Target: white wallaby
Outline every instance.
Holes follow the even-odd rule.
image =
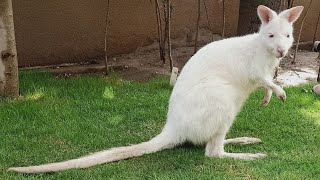
[[[188,62],[184,67],[174,87],[170,98],[169,107],[166,124],[161,133],[149,141],[126,147],[121,147],[109,149],[76,159],[37,166],[9,168],[9,171],[14,171],[22,173],[37,173],[61,171],[73,168],[85,168],[100,164],[112,162],[156,152],[165,149],[174,147],[187,141],[196,144],[206,144],[205,155],[209,157],[225,158],[225,157],[248,160],[260,159],[267,155],[259,153],[255,154],[245,153],[228,153],[224,151],[224,144],[232,143],[245,144],[256,143],[261,142],[260,139],[254,138],[244,137],[232,139],[225,139],[227,133],[241,108],[248,97],[256,88],[261,87],[266,88],[266,93],[262,103],[268,105],[273,90],[280,100],[284,101],[286,97],[285,91],[280,87],[272,82],[272,76],[274,68],[278,65],[281,58],[285,56],[293,41],[293,29],[292,25],[297,19],[303,10],[302,6],[293,7],[278,14],[267,7],[260,5],[257,10],[262,23],[259,33],[252,34],[241,37],[236,37],[210,43],[198,51]]]

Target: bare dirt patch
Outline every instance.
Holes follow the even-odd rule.
[[[281,84],[285,86],[295,86],[297,85],[309,83],[316,82],[319,66],[319,64],[318,53],[306,51],[299,51],[297,55],[296,62],[295,64],[292,64],[292,59],[291,57],[287,57],[285,58],[281,61],[279,75],[276,80]]]
[[[158,43],[153,44],[145,47],[139,48],[133,53],[116,56],[109,58],[109,69],[115,72],[127,80],[140,81],[145,81],[153,78],[158,75],[170,75],[170,69],[168,59],[166,64],[163,65],[159,58]],[[316,82],[318,67],[319,69],[319,59],[317,59],[318,53],[307,51],[299,51],[297,55],[296,64],[291,64],[292,59],[290,56],[286,57],[281,61],[279,75],[276,80],[280,84],[287,86],[292,86],[312,82]],[[67,64],[45,67],[32,67],[32,69],[41,69],[52,73],[60,77],[78,76],[84,74],[103,74],[105,70],[103,59],[98,59],[81,63]],[[184,38],[173,41],[173,46],[172,55],[174,62],[174,66],[181,69],[193,54],[193,40],[189,36]],[[211,40],[210,32],[202,31],[199,38],[202,45],[209,43],[208,40]],[[216,36],[211,39],[217,40],[221,37]]]

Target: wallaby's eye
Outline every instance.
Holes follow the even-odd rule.
[[[291,36],[288,34],[287,37],[288,38]]]
[[[273,34],[269,34],[269,38],[273,38],[275,36]]]

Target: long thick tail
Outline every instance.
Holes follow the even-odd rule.
[[[125,147],[119,147],[106,150],[75,159],[65,161],[61,162],[46,164],[37,166],[21,167],[13,167],[8,169],[8,171],[12,171],[22,173],[42,173],[63,171],[68,169],[79,168],[86,168],[97,165],[107,163],[113,162],[139,156],[146,154],[153,153],[165,149],[174,147],[177,143],[170,137],[166,136],[163,132],[157,136],[149,141],[138,144]]]

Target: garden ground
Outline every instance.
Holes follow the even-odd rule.
[[[310,89],[313,85],[285,88],[289,99],[283,104],[273,97],[268,107],[264,108],[260,107],[262,96],[261,92],[254,93],[238,116],[231,130],[228,134],[228,138],[243,136],[249,136],[261,138],[262,144],[246,145],[226,145],[226,152],[236,152],[267,153],[268,157],[262,160],[252,161],[246,161],[227,159],[212,159],[204,156],[204,146],[185,145],[172,149],[123,161],[98,166],[83,170],[70,170],[53,174],[27,175],[18,174],[6,171],[8,167],[32,165],[69,159],[116,146],[128,145],[148,140],[160,132],[165,122],[169,96],[172,88],[169,84],[167,77],[161,77],[141,83],[126,81],[116,76],[103,77],[94,75],[66,78],[57,78],[47,73],[41,73],[33,71],[22,71],[20,75],[22,97],[17,100],[4,99],[0,101],[0,179],[151,179],[298,179],[320,179],[320,169],[320,98],[313,93],[303,89]]]
[[[160,132],[165,122],[169,96],[172,89],[168,82],[168,76],[160,76],[170,74],[168,64],[162,65],[158,58],[157,43],[148,47],[141,48],[133,53],[110,58],[109,63],[112,70],[111,76],[106,77],[99,75],[104,71],[103,60],[92,60],[79,64],[67,64],[58,66],[29,68],[35,70],[22,70],[20,76],[21,93],[22,97],[16,100],[4,99],[0,100],[0,138],[0,179],[165,179],[310,179],[320,179],[320,101],[319,97],[310,91],[312,84],[286,88],[288,98],[286,102],[281,104],[274,96],[267,108],[260,107],[262,92],[257,92],[252,95],[235,122],[227,137],[251,136],[261,138],[264,143],[252,145],[226,145],[226,152],[260,152],[269,154],[266,159],[255,161],[244,161],[228,159],[211,159],[204,156],[204,146],[194,146],[187,144],[174,149],[140,157],[82,170],[71,170],[54,174],[24,175],[6,172],[8,167],[17,166],[33,165],[64,160],[81,156],[93,152],[113,147],[133,144],[148,140]],[[317,54],[305,51],[298,52],[297,64],[291,65],[291,58],[286,58],[282,61],[280,74],[277,80],[284,85],[295,85],[312,81],[316,78],[317,62]],[[193,49],[192,45],[183,47],[173,47],[173,58],[177,67],[181,68],[192,55]],[[54,76],[37,70],[51,72]],[[78,76],[81,74],[92,74],[89,76]]]

